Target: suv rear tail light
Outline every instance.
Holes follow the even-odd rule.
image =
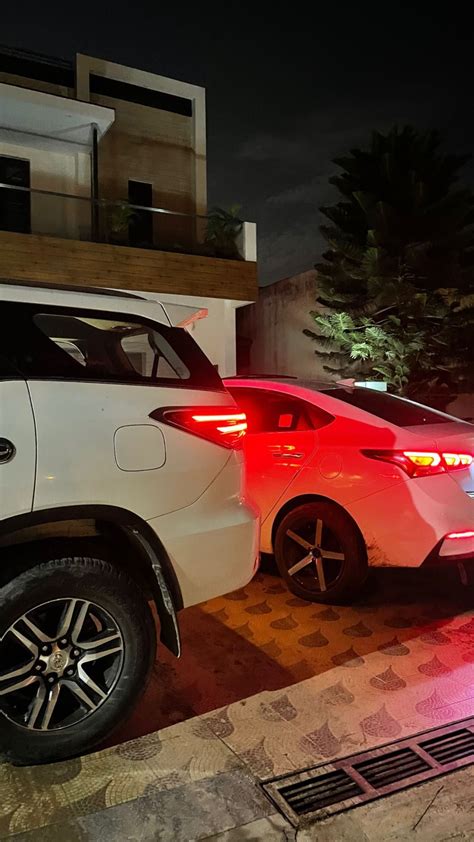
[[[150,413],[150,418],[188,432],[202,438],[230,449],[241,448],[247,428],[246,414],[239,411],[234,407],[229,408],[219,406],[215,407],[202,407],[170,408],[160,409]]]
[[[363,456],[397,465],[411,477],[431,476],[437,474],[459,470],[470,466],[473,461],[473,456],[468,454],[427,451],[378,450],[362,450]]]

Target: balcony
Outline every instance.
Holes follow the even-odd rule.
[[[218,213],[206,217],[174,212],[164,208],[146,207],[129,203],[29,188],[0,181],[0,279],[26,279],[136,290],[233,299],[239,301],[254,301],[257,294],[256,244],[255,225]]]

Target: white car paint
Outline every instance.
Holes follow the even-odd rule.
[[[253,517],[249,517],[249,506],[239,489],[244,485],[243,454],[234,453],[216,478],[197,501],[189,507],[152,519],[150,523],[161,538],[173,561],[185,605],[193,604],[244,586],[250,579],[250,564],[254,573],[257,567],[259,551],[259,533],[255,526],[255,520],[258,516],[257,508],[253,510]]]
[[[89,382],[80,377],[81,352],[73,353],[68,349],[71,337],[60,337],[56,346],[77,365],[78,377],[66,379],[42,374],[23,378],[19,372],[0,374],[0,437],[12,440],[17,452],[8,463],[0,464],[1,520],[24,513],[53,510],[57,507],[97,504],[120,507],[150,523],[172,561],[186,606],[246,584],[254,573],[258,553],[259,515],[243,494],[243,453],[150,418],[150,413],[163,407],[220,406],[233,410],[233,400],[220,383],[214,388],[181,387],[179,377],[167,385],[150,382],[109,382],[100,374]],[[15,285],[1,284],[0,301],[20,307],[57,308],[54,313],[82,320],[84,308],[96,314],[96,320],[124,318],[141,325],[141,318],[170,330],[166,313],[159,303],[136,298]],[[21,356],[21,336],[17,339]]]
[[[32,510],[36,459],[35,425],[27,384],[20,380],[2,380],[0,376],[0,438],[15,445],[15,455],[4,462],[0,462],[0,517],[12,517]]]
[[[436,475],[411,478],[395,464],[377,461],[362,454],[363,449],[421,451],[454,450],[474,455],[474,426],[447,416],[444,423],[407,428],[397,426],[371,413],[332,397],[330,391],[318,391],[296,380],[279,381],[236,378],[225,381],[239,405],[240,394],[243,408],[247,410],[249,429],[244,448],[248,462],[248,491],[262,511],[261,551],[273,553],[273,533],[275,521],[284,507],[306,495],[318,495],[336,503],[349,513],[361,531],[367,547],[369,565],[419,567],[437,547],[442,557],[474,554],[474,535],[453,539],[445,538],[450,533],[464,533],[474,530],[474,467]],[[241,389],[263,402],[268,393],[300,399],[316,409],[322,409],[335,419],[321,429],[252,433],[251,417]]]
[[[155,421],[156,429],[163,434],[167,459],[157,469],[144,469],[142,464],[134,471],[119,470],[115,456],[114,439],[118,429],[127,426],[135,427],[135,449],[148,450],[150,442],[147,427],[150,413],[160,407],[176,405],[230,404],[227,393],[201,392],[186,389],[153,387],[135,384],[129,386],[118,383],[79,383],[42,380],[31,381],[29,385],[38,433],[37,475],[33,508],[38,509],[61,505],[104,504],[131,509],[146,520],[186,507],[193,503],[220,472],[229,458],[229,450]],[[148,468],[156,465],[154,452],[148,454]]]

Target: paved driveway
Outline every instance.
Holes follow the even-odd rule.
[[[322,607],[293,598],[271,572],[261,572],[247,588],[183,612],[181,619],[184,654],[180,662],[162,652],[150,687],[131,720],[117,734],[109,746],[93,754],[49,766],[16,769],[6,764],[0,765],[0,839],[15,834],[21,842],[49,842],[53,840],[139,839],[183,841],[209,838],[213,833],[263,822],[263,835],[253,838],[267,838],[276,821],[278,839],[282,823],[256,785],[259,780],[331,760],[474,714],[474,616],[471,592],[462,588],[450,571],[385,571],[372,577],[364,597],[353,607]]]
[[[381,706],[377,721],[369,727],[396,738],[398,715],[407,710],[410,688],[425,696],[417,699],[415,712],[427,712],[426,728],[437,722],[435,710],[454,703],[453,718],[459,714],[459,703],[474,694],[474,621],[470,613],[474,600],[473,591],[462,587],[455,570],[380,570],[373,574],[361,599],[352,606],[327,607],[302,601],[288,593],[267,560],[264,569],[246,588],[185,611],[181,615],[183,655],[179,661],[161,651],[150,687],[131,721],[115,735],[114,742],[132,738],[217,709],[264,691],[275,691],[323,674],[343,676],[344,691],[339,686],[335,691],[335,701],[364,706],[364,697],[378,700]]]

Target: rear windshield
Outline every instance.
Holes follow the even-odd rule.
[[[59,379],[78,381],[90,380],[220,390],[224,388],[217,371],[191,337],[184,329],[171,327],[136,316],[94,311],[7,303],[2,308],[4,323],[0,336],[0,358],[4,355],[12,366],[26,378]]]
[[[380,392],[367,388],[350,389],[340,388],[333,388],[323,391],[330,396],[363,410],[394,425],[401,427],[408,427],[447,423],[453,420],[450,416],[427,407],[412,402],[406,399]]]

